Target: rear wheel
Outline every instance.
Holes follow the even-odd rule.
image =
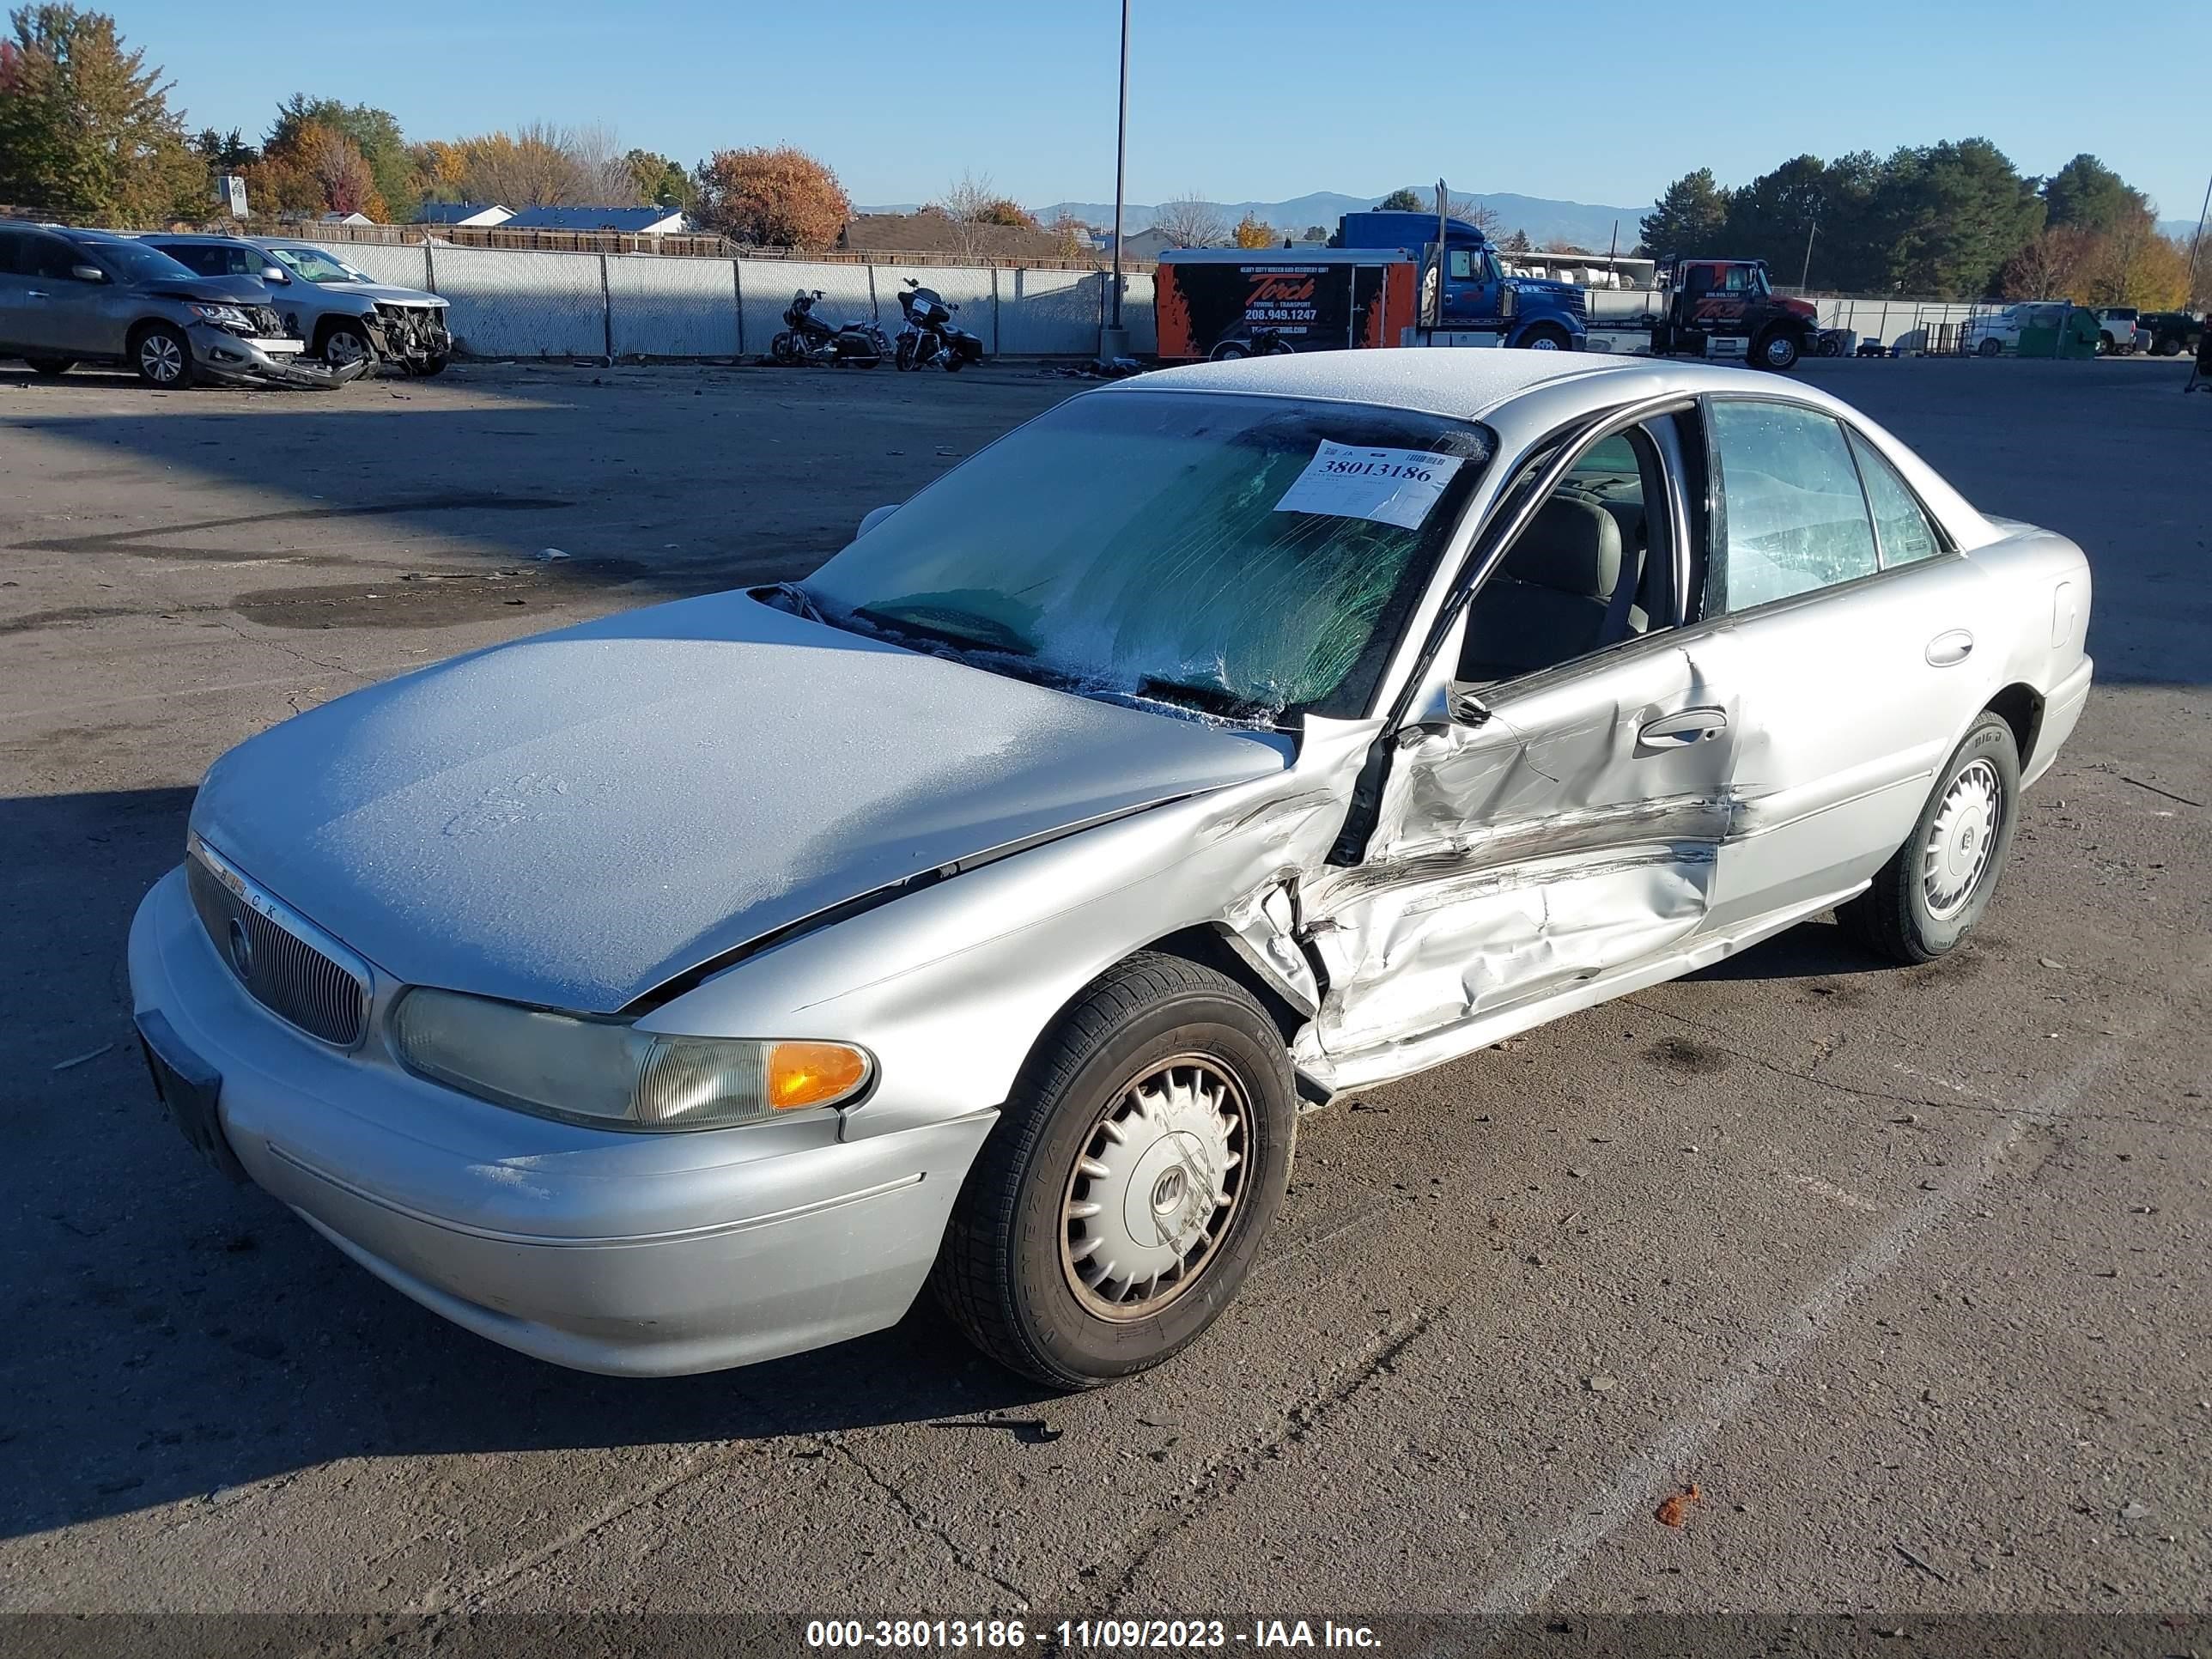
[[[1871,951],[1903,964],[1926,963],[1951,951],[1969,934],[1985,911],[2004,865],[2016,824],[2021,789],[2021,761],[2012,728],[1995,714],[1984,713],[1976,721],[1940,776],[1910,839],[1881,869],[1867,892],[1838,908],[1837,917],[1844,930]]]
[[[1235,361],[1247,358],[1250,354],[1250,349],[1246,343],[1239,341],[1225,341],[1218,344],[1210,354],[1211,360],[1218,362]]]
[[[36,357],[24,360],[33,373],[45,378],[58,378],[75,366],[75,360],[67,358]]]
[[[181,331],[167,323],[155,322],[142,325],[131,337],[128,352],[132,367],[144,383],[159,389],[176,389],[191,385],[193,375],[193,361],[190,343]]]
[[[1158,1365],[1196,1340],[1226,1308],[1249,1270],[1287,1186],[1297,1112],[1287,1055],[1278,1028],[1244,988],[1183,958],[1145,952],[1115,966],[1081,994],[1038,1047],[962,1188],[932,1280],[947,1311],[983,1352],[1014,1370],[1057,1388],[1089,1388]]]
[[[2155,344],[2156,354],[2166,357],[2178,355],[2182,351],[2184,342],[2179,336],[2166,336],[2160,338]]]
[[[2115,355],[2118,348],[2113,336],[2108,331],[2101,331],[2095,348],[2096,356]]]

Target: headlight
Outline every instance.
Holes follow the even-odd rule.
[[[240,309],[233,305],[191,302],[191,310],[201,319],[222,325],[244,328],[250,326],[249,320]]]
[[[434,989],[418,988],[404,994],[392,1017],[394,1047],[407,1069],[481,1098],[532,1113],[607,1128],[638,1131],[684,1131],[726,1127],[804,1108],[835,1105],[858,1096],[872,1076],[872,1061],[862,1049],[835,1042],[696,1037],[641,1032],[624,1022],[580,1018]]]

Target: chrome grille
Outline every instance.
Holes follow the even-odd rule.
[[[362,1037],[368,998],[366,981],[283,924],[267,909],[244,898],[195,848],[186,861],[188,884],[194,906],[215,948],[250,994],[276,1015],[307,1034],[339,1047],[352,1048]]]

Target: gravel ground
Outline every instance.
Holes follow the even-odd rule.
[[[1292,1194],[1262,1269],[1205,1343],[1151,1376],[1083,1398],[1051,1398],[974,1358],[929,1305],[877,1338],[732,1374],[646,1383],[562,1373],[467,1336],[371,1280],[263,1195],[221,1182],[159,1117],[131,1039],[120,944],[137,897],[178,857],[191,789],[216,755],[292,711],[426,660],[612,609],[807,570],[873,507],[1078,386],[1008,365],[950,379],[713,369],[473,368],[324,396],[149,392],[118,376],[0,374],[0,841],[10,867],[0,968],[0,1061],[12,1147],[0,1164],[0,1611],[315,1614],[286,1646],[356,1647],[391,1635],[381,1616],[578,1612],[851,1614],[1304,1617],[1399,1613],[1852,1614],[1862,1635],[1951,1613],[1985,1651],[2005,1615],[2170,1615],[2191,1626],[2159,1651],[2212,1645],[2212,1423],[2206,1079],[2212,1074],[2212,629],[2203,579],[2212,536],[2212,398],[2180,398],[2173,364],[1845,361],[1806,368],[1915,444],[1984,509],[2056,526],[2091,552],[2100,690],[2053,774],[2033,793],[2004,887],[1972,947],[1923,969],[1875,969],[1817,921],[1705,974],[1614,1002],[1306,1121]],[[1695,1486],[1676,1528],[1654,1509]]]

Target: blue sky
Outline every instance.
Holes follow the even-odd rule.
[[[1642,205],[1679,173],[1704,164],[1735,185],[1790,156],[1986,135],[2024,169],[2045,173],[2086,149],[2154,195],[2165,217],[2195,219],[2212,163],[2212,101],[2198,82],[2212,36],[2203,8],[2152,3],[2106,12],[2038,0],[1950,4],[1875,0],[1832,6],[1577,3],[1382,7],[1370,0],[1133,0],[1129,198],[1149,203],[1195,190],[1218,199],[1279,199],[1322,189],[1358,193],[1444,176],[1455,189]],[[166,68],[192,125],[263,131],[278,100],[295,89],[391,109],[411,137],[449,137],[538,119],[601,125],[689,164],[713,148],[793,142],[830,163],[859,203],[924,200],[969,168],[1031,206],[1058,199],[1112,199],[1116,0],[848,0],[842,3],[453,0],[428,9],[229,0],[216,25],[204,4],[142,0],[115,7],[125,35]]]

